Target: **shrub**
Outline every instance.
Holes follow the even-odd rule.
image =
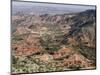
[[[23,40],[23,38],[19,36],[16,36],[12,38],[12,40],[19,41]]]
[[[17,62],[19,59],[17,57],[13,56],[12,57],[12,64],[17,64]]]
[[[78,70],[82,67],[81,66],[80,64],[72,64],[74,65],[69,65],[71,66],[67,67],[73,70]]]

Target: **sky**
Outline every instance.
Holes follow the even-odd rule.
[[[84,11],[90,9],[95,9],[95,6],[85,5],[79,5],[65,4],[57,4],[45,3],[31,2],[16,1],[13,1],[12,4],[12,12],[16,12],[21,11],[29,12],[42,13],[47,13],[45,12],[50,13],[66,13],[75,12],[79,12]]]

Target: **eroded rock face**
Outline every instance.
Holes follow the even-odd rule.
[[[44,62],[49,62],[53,60],[53,56],[48,54],[44,54],[40,56],[40,60]]]
[[[76,54],[71,55],[69,58],[64,60],[63,65],[68,65],[69,67],[73,65],[79,65],[81,69],[82,68],[87,68],[91,66],[91,61],[86,58],[83,56],[79,54],[75,53]]]
[[[95,68],[95,61],[96,57],[95,52],[95,41],[96,37],[95,36],[95,16],[93,11],[85,11],[84,13],[70,14],[62,14],[52,15],[48,14],[40,15],[25,15],[19,16],[21,15],[12,16],[12,22],[14,26],[12,34],[12,55],[16,57],[18,56],[18,58],[13,65],[14,72],[20,68],[21,69],[20,72],[37,72],[56,71],[71,70],[86,69],[90,69]],[[16,66],[17,64],[17,68]],[[28,66],[28,70],[27,68]]]
[[[39,42],[39,39],[33,36],[34,35],[30,35],[21,42],[14,44],[12,44],[12,49],[15,51],[16,55],[23,55],[21,56],[25,55],[25,56],[33,54],[39,52],[43,50],[42,47]]]
[[[62,48],[53,54],[53,58],[55,59],[59,59],[61,57],[68,56],[74,52],[71,48],[62,47]]]

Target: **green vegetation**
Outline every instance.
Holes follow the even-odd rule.
[[[81,64],[72,64],[74,65],[69,65],[71,66],[67,67],[73,70],[78,70],[83,67],[82,66]]]
[[[19,41],[23,40],[23,37],[19,35],[20,36],[14,36],[12,39],[12,40]]]
[[[54,61],[43,61],[39,58],[37,58],[37,55],[34,55],[29,58],[25,57],[26,58],[19,57],[17,60],[14,56],[13,58],[12,71],[12,73],[26,73],[39,72],[46,72],[55,71],[59,71],[63,69],[64,68],[62,68],[56,65],[60,64],[59,63],[53,60]],[[16,62],[15,63],[15,61],[16,61]]]
[[[54,39],[56,39],[52,37],[56,35],[50,35],[46,33],[44,34],[43,34],[40,41],[42,46],[43,46],[45,50],[56,51],[60,49],[59,43],[55,43]]]
[[[84,56],[89,59],[94,61],[95,63],[96,58],[95,60],[96,56],[96,52],[95,49],[84,46],[80,45],[78,46],[73,46],[73,48]]]
[[[15,64],[17,63],[18,59],[17,57],[13,56],[12,57],[12,63]]]

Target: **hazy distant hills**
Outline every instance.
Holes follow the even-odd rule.
[[[35,14],[62,14],[67,13],[65,14],[70,13],[75,13],[84,11],[90,9],[95,9],[95,7],[93,6],[86,6],[82,5],[84,6],[74,5],[74,6],[69,4],[63,5],[65,4],[53,4],[39,3],[24,2],[12,2],[12,14],[16,14],[18,12],[23,12],[25,14],[30,14],[28,13]]]

